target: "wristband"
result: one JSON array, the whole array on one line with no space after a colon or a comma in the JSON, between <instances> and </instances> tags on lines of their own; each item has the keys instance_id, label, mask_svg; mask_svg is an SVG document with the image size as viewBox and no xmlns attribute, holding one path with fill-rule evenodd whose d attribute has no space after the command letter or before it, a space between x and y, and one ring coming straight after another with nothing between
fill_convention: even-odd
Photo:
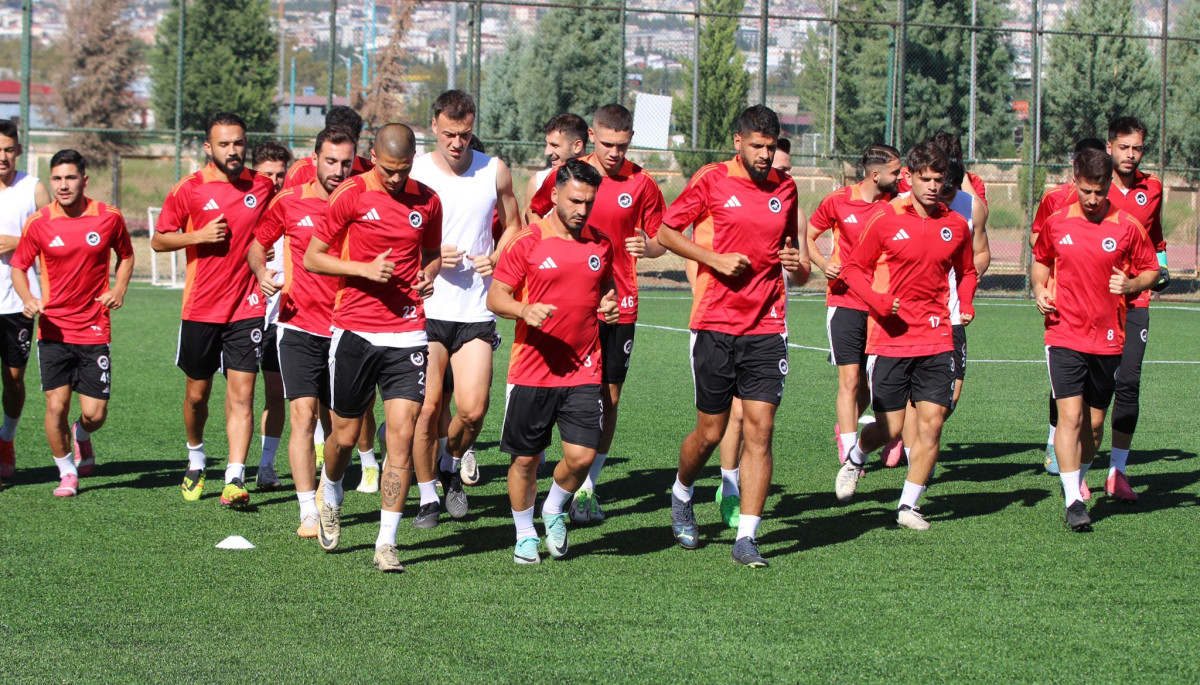
<instances>
[{"instance_id":1,"label":"wristband","mask_svg":"<svg viewBox=\"0 0 1200 685\"><path fill-rule=\"evenodd\" d=\"M1167 255L1165 251L1158 251L1157 254L1158 264L1162 267L1167 267Z\"/></svg>"}]
</instances>

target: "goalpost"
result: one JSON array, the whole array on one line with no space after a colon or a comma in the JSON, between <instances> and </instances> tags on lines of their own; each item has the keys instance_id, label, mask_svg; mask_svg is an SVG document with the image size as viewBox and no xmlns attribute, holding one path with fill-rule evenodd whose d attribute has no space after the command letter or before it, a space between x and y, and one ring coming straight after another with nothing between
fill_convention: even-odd
<instances>
[{"instance_id":1,"label":"goalpost","mask_svg":"<svg viewBox=\"0 0 1200 685\"><path fill-rule=\"evenodd\" d=\"M151 249L149 254L150 274L150 281L152 285L179 289L183 288L186 271L186 251L182 250L160 253ZM161 207L147 207L148 226L152 237L158 217L161 212Z\"/></svg>"}]
</instances>

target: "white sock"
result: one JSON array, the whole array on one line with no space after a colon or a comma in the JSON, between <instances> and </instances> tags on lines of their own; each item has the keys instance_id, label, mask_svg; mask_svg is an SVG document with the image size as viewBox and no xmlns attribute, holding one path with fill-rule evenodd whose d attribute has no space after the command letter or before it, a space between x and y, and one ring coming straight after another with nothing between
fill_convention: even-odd
<instances>
[{"instance_id":1,"label":"white sock","mask_svg":"<svg viewBox=\"0 0 1200 685\"><path fill-rule=\"evenodd\" d=\"M431 503L439 503L440 499L436 490L437 480L425 482L419 482L418 485L420 496L420 506Z\"/></svg>"},{"instance_id":2,"label":"white sock","mask_svg":"<svg viewBox=\"0 0 1200 685\"><path fill-rule=\"evenodd\" d=\"M313 440L315 445L322 445L325 441L325 431L319 420L318 420L315 427Z\"/></svg>"},{"instance_id":3,"label":"white sock","mask_svg":"<svg viewBox=\"0 0 1200 685\"><path fill-rule=\"evenodd\" d=\"M446 451L446 447L448 439L444 437L438 439L438 469L445 472L449 472L453 470L452 457Z\"/></svg>"},{"instance_id":4,"label":"white sock","mask_svg":"<svg viewBox=\"0 0 1200 685\"><path fill-rule=\"evenodd\" d=\"M0 427L0 439L9 442L13 441L20 417L11 417L4 413L3 418L3 423Z\"/></svg>"},{"instance_id":5,"label":"white sock","mask_svg":"<svg viewBox=\"0 0 1200 685\"><path fill-rule=\"evenodd\" d=\"M402 512L393 512L381 510L381 519L380 528L375 545L377 549L385 545L395 545L398 527L402 516Z\"/></svg>"},{"instance_id":6,"label":"white sock","mask_svg":"<svg viewBox=\"0 0 1200 685\"><path fill-rule=\"evenodd\" d=\"M324 490L324 501L332 507L339 507L343 504L344 495L342 478L336 481L326 478Z\"/></svg>"},{"instance_id":7,"label":"white sock","mask_svg":"<svg viewBox=\"0 0 1200 685\"><path fill-rule=\"evenodd\" d=\"M920 497L926 489L925 486L919 485L905 480L899 503L898 508L906 505L911 508L915 508Z\"/></svg>"},{"instance_id":8,"label":"white sock","mask_svg":"<svg viewBox=\"0 0 1200 685\"><path fill-rule=\"evenodd\" d=\"M190 444L186 444L188 452L189 470L203 470L206 466L206 454L204 450L204 444L203 442L196 446Z\"/></svg>"},{"instance_id":9,"label":"white sock","mask_svg":"<svg viewBox=\"0 0 1200 685\"><path fill-rule=\"evenodd\" d=\"M1052 446L1054 442L1056 434L1056 426L1051 425L1048 432L1047 445Z\"/></svg>"},{"instance_id":10,"label":"white sock","mask_svg":"<svg viewBox=\"0 0 1200 685\"><path fill-rule=\"evenodd\" d=\"M225 473L225 483L232 483L234 479L244 479L245 469L245 463L228 463Z\"/></svg>"},{"instance_id":11,"label":"white sock","mask_svg":"<svg viewBox=\"0 0 1200 685\"><path fill-rule=\"evenodd\" d=\"M735 540L745 537L755 538L758 527L761 521L761 516L740 515L738 529Z\"/></svg>"},{"instance_id":12,"label":"white sock","mask_svg":"<svg viewBox=\"0 0 1200 685\"><path fill-rule=\"evenodd\" d=\"M68 453L65 457L61 458L53 457L54 461L59 470L59 474L60 478L65 477L67 475L78 475L77 469L74 463L73 453Z\"/></svg>"},{"instance_id":13,"label":"white sock","mask_svg":"<svg viewBox=\"0 0 1200 685\"><path fill-rule=\"evenodd\" d=\"M82 422L77 420L74 424L73 428L75 437L77 441L84 442L90 441L91 437L91 433L83 428Z\"/></svg>"},{"instance_id":14,"label":"white sock","mask_svg":"<svg viewBox=\"0 0 1200 685\"><path fill-rule=\"evenodd\" d=\"M361 463L363 469L372 468L380 468L373 448L366 451L359 450L358 453Z\"/></svg>"},{"instance_id":15,"label":"white sock","mask_svg":"<svg viewBox=\"0 0 1200 685\"><path fill-rule=\"evenodd\" d=\"M260 466L269 465L274 465L276 455L280 441L280 437L271 437L263 435L261 438L262 451L260 461Z\"/></svg>"},{"instance_id":16,"label":"white sock","mask_svg":"<svg viewBox=\"0 0 1200 685\"><path fill-rule=\"evenodd\" d=\"M1117 471L1124 473L1126 469L1127 461L1130 449L1115 448L1111 448L1110 469L1110 475Z\"/></svg>"},{"instance_id":17,"label":"white sock","mask_svg":"<svg viewBox=\"0 0 1200 685\"><path fill-rule=\"evenodd\" d=\"M740 468L729 470L721 468L722 488L722 497L740 496L739 478L740 474Z\"/></svg>"},{"instance_id":18,"label":"white sock","mask_svg":"<svg viewBox=\"0 0 1200 685\"><path fill-rule=\"evenodd\" d=\"M1060 471L1060 477L1062 482L1067 508L1077 501L1081 501L1080 492L1080 470L1070 472Z\"/></svg>"},{"instance_id":19,"label":"white sock","mask_svg":"<svg viewBox=\"0 0 1200 685\"><path fill-rule=\"evenodd\" d=\"M315 491L297 492L297 497L300 509L300 514L302 519L308 515L318 515L315 500L316 492Z\"/></svg>"},{"instance_id":20,"label":"white sock","mask_svg":"<svg viewBox=\"0 0 1200 685\"><path fill-rule=\"evenodd\" d=\"M864 465L867 457L867 456L856 442L850 449L847 455L848 460L860 467Z\"/></svg>"},{"instance_id":21,"label":"white sock","mask_svg":"<svg viewBox=\"0 0 1200 685\"><path fill-rule=\"evenodd\" d=\"M552 482L551 488L546 497L543 503L542 514L543 520L550 516L561 514L565 503L573 494L560 487L556 482Z\"/></svg>"},{"instance_id":22,"label":"white sock","mask_svg":"<svg viewBox=\"0 0 1200 685\"><path fill-rule=\"evenodd\" d=\"M684 502L691 502L693 495L693 487L685 487L677 477L672 488L673 495L678 499Z\"/></svg>"},{"instance_id":23,"label":"white sock","mask_svg":"<svg viewBox=\"0 0 1200 685\"><path fill-rule=\"evenodd\" d=\"M595 490L602 469L608 456L608 453L597 453L589 470L585 485L588 489Z\"/></svg>"},{"instance_id":24,"label":"white sock","mask_svg":"<svg viewBox=\"0 0 1200 685\"><path fill-rule=\"evenodd\" d=\"M842 451L841 456L845 457L851 447L857 443L858 435L858 431L839 434L839 447Z\"/></svg>"},{"instance_id":25,"label":"white sock","mask_svg":"<svg viewBox=\"0 0 1200 685\"><path fill-rule=\"evenodd\" d=\"M523 539L531 537L538 537L534 523L534 506L522 511L512 510L512 514L516 530L516 538L518 542Z\"/></svg>"}]
</instances>

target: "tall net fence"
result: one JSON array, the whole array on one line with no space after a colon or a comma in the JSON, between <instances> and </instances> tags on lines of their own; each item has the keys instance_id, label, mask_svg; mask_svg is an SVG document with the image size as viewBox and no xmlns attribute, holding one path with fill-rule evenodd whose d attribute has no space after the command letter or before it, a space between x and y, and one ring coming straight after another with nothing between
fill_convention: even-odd
<instances>
[{"instance_id":1,"label":"tall net fence","mask_svg":"<svg viewBox=\"0 0 1200 685\"><path fill-rule=\"evenodd\" d=\"M1083 136L1107 137L1107 121L1121 115L1137 116L1149 126L1141 169L1159 176L1164 184L1163 226L1174 283L1163 297L1195 299L1200 249L1197 222L1200 181L1200 0L596 0L592 2L338 0L334 2L269 2L269 25L279 47L274 130L255 130L250 143L278 139L305 156L329 106L339 104L383 112L413 125L426 146L432 100L447 87L474 93L480 106L476 131L490 151L510 162L520 202L528 177L543 167L541 125L553 115L568 110L586 116L600 104L619 100L634 111L636 135L630 156L657 179L670 202L698 165L732 155L730 121L743 106L762 102L777 111L792 146L792 169L804 213L811 214L825 193L858 179L855 164L865 146L879 141L905 149L942 129L959 134L967 167L987 184L992 265L983 288L996 293L1025 294L1031 218L1044 191L1068 179L1072 145ZM148 242L136 276L150 280L148 237L152 214L178 178L205 163L201 132L174 128L174 111L154 103L152 69L143 69L134 87L139 109L130 128L119 132L127 150L93 171L89 193L121 205L134 232ZM31 92L24 168L45 178L49 156L80 132L64 128L49 109L57 34L54 2L34 7L29 68L8 71ZM135 3L144 40L177 30L166 3ZM647 284L684 285L682 261L670 256L641 263ZM17 113L10 96L5 117ZM184 84L193 64L183 62Z\"/></svg>"}]
</instances>

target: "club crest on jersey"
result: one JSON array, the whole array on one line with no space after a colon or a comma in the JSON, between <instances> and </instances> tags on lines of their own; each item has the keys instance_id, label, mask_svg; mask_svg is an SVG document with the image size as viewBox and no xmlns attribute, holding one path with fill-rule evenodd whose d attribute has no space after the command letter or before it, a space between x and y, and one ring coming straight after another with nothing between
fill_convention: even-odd
<instances>
[{"instance_id":1,"label":"club crest on jersey","mask_svg":"<svg viewBox=\"0 0 1200 685\"><path fill-rule=\"evenodd\" d=\"M419 367L425 364L425 355L421 352L415 352L410 354L410 360L413 365Z\"/></svg>"},{"instance_id":2,"label":"club crest on jersey","mask_svg":"<svg viewBox=\"0 0 1200 685\"><path fill-rule=\"evenodd\" d=\"M631 194L627 193L622 193L618 196L617 201L618 205L622 208L628 208L632 205L633 201Z\"/></svg>"},{"instance_id":3,"label":"club crest on jersey","mask_svg":"<svg viewBox=\"0 0 1200 685\"><path fill-rule=\"evenodd\" d=\"M86 234L86 241L89 246L97 246L100 242L101 238L98 232L93 231Z\"/></svg>"},{"instance_id":4,"label":"club crest on jersey","mask_svg":"<svg viewBox=\"0 0 1200 685\"><path fill-rule=\"evenodd\" d=\"M1135 202L1140 206L1145 206L1148 201L1148 197L1144 191L1140 191L1135 194Z\"/></svg>"},{"instance_id":5,"label":"club crest on jersey","mask_svg":"<svg viewBox=\"0 0 1200 685\"><path fill-rule=\"evenodd\" d=\"M102 355L97 358L97 364L101 370L107 371L110 366L110 362L109 357L105 355Z\"/></svg>"},{"instance_id":6,"label":"club crest on jersey","mask_svg":"<svg viewBox=\"0 0 1200 685\"><path fill-rule=\"evenodd\" d=\"M782 208L782 202L776 197L771 197L768 203L769 208L773 213L777 213L781 212Z\"/></svg>"},{"instance_id":7,"label":"club crest on jersey","mask_svg":"<svg viewBox=\"0 0 1200 685\"><path fill-rule=\"evenodd\" d=\"M244 196L243 202L246 207L252 209L257 206L258 200L256 196L252 193Z\"/></svg>"},{"instance_id":8,"label":"club crest on jersey","mask_svg":"<svg viewBox=\"0 0 1200 685\"><path fill-rule=\"evenodd\" d=\"M952 230L948 227L942 227L940 233L941 238L946 242L950 242L953 238L953 234Z\"/></svg>"},{"instance_id":9,"label":"club crest on jersey","mask_svg":"<svg viewBox=\"0 0 1200 685\"><path fill-rule=\"evenodd\" d=\"M1115 251L1117 247L1117 241L1113 238L1109 237L1102 240L1102 249L1106 252L1111 253Z\"/></svg>"},{"instance_id":10,"label":"club crest on jersey","mask_svg":"<svg viewBox=\"0 0 1200 685\"><path fill-rule=\"evenodd\" d=\"M262 339L262 330L256 328L251 331L250 337L255 344L259 344Z\"/></svg>"},{"instance_id":11,"label":"club crest on jersey","mask_svg":"<svg viewBox=\"0 0 1200 685\"><path fill-rule=\"evenodd\" d=\"M418 211L414 210L415 211L410 212L409 218L410 224L413 228L420 228L423 223L423 217Z\"/></svg>"},{"instance_id":12,"label":"club crest on jersey","mask_svg":"<svg viewBox=\"0 0 1200 685\"><path fill-rule=\"evenodd\" d=\"M591 255L588 259L588 265L591 270L595 272L599 271L601 267L601 259L596 255Z\"/></svg>"}]
</instances>

